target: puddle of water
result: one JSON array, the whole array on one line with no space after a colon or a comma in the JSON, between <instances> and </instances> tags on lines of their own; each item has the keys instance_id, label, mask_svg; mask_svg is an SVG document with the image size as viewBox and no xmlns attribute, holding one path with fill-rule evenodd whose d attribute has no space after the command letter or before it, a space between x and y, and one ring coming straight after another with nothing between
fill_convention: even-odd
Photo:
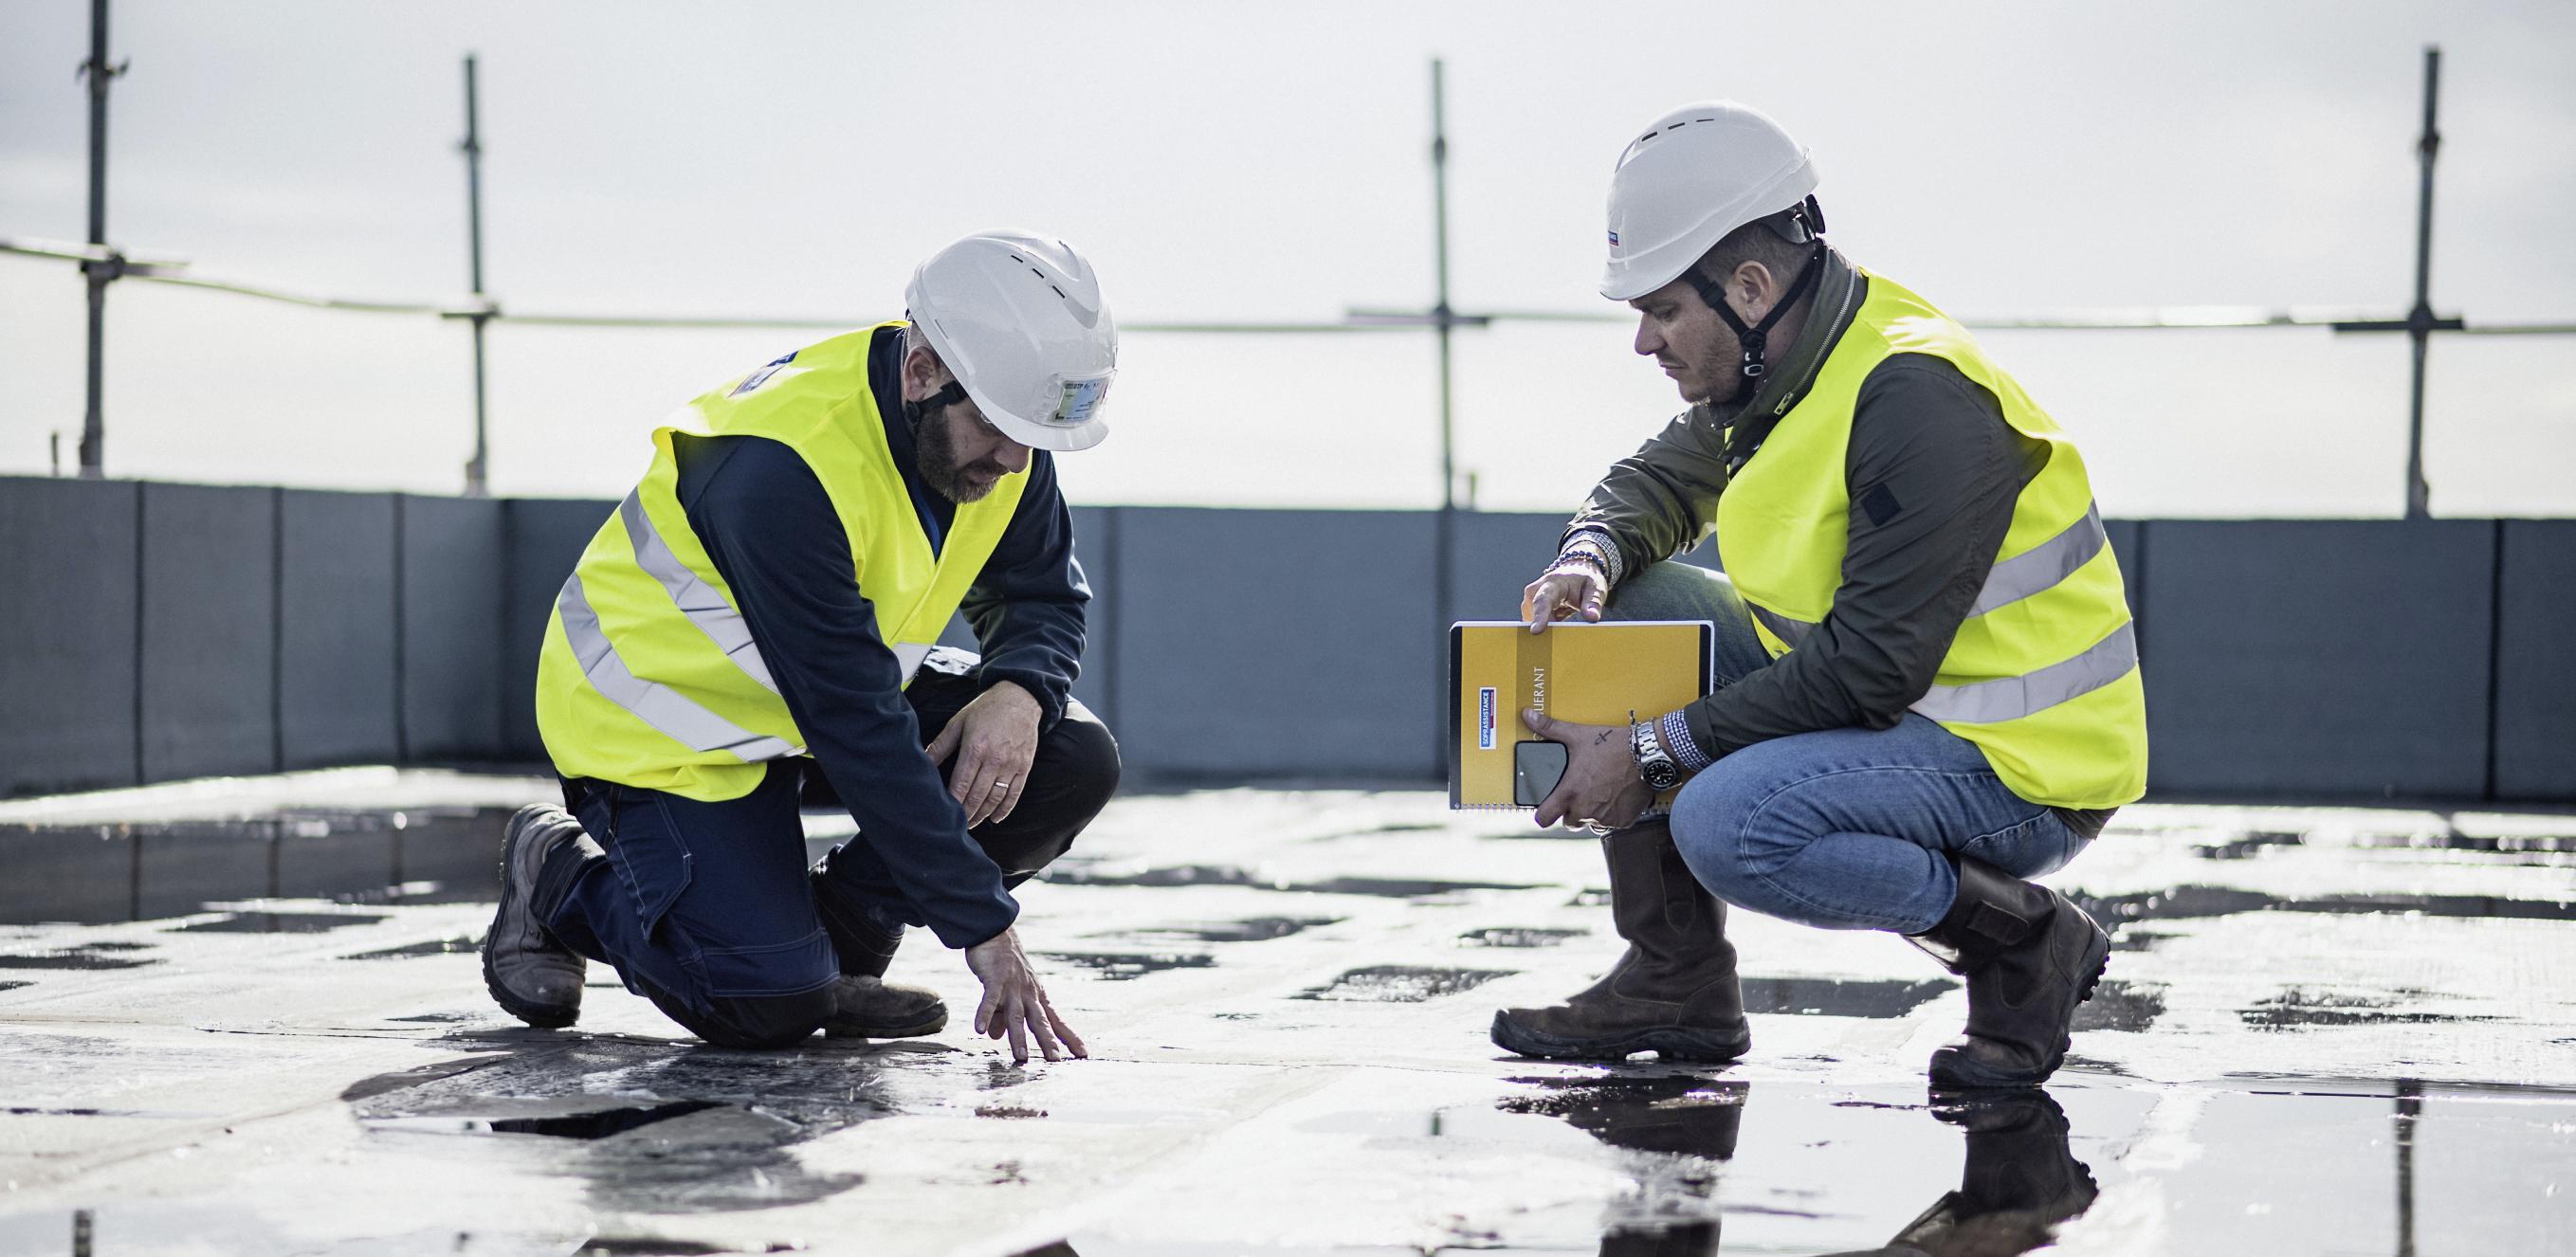
<instances>
[{"instance_id":1,"label":"puddle of water","mask_svg":"<svg viewBox=\"0 0 2576 1257\"><path fill-rule=\"evenodd\" d=\"M1792 1014L1873 1018L1902 1018L1919 1006L1960 987L1956 980L1930 979L1910 982L1899 980L1853 980L1748 976L1740 979L1746 1008L1749 1013Z\"/></svg>"},{"instance_id":2,"label":"puddle of water","mask_svg":"<svg viewBox=\"0 0 2576 1257\"><path fill-rule=\"evenodd\" d=\"M2195 855L2205 859L2222 860L2247 859L2258 855L2266 848L2280 846L2294 846L2303 843L2303 834L2296 832L2264 831L2242 831L2227 841L2208 845L2194 845L2193 850Z\"/></svg>"},{"instance_id":3,"label":"puddle of water","mask_svg":"<svg viewBox=\"0 0 2576 1257\"><path fill-rule=\"evenodd\" d=\"M2396 912L2441 917L2576 920L2576 902L2513 899L2485 896L2382 894L2340 894L2288 901L2264 893L2220 887L2191 885L2117 896L2093 896L2071 891L2068 895L2106 927L2133 920L2214 917L2254 911L2282 911L2350 914Z\"/></svg>"},{"instance_id":4,"label":"puddle of water","mask_svg":"<svg viewBox=\"0 0 2576 1257\"><path fill-rule=\"evenodd\" d=\"M1283 885L1275 888L1284 891L1356 895L1395 898L1417 898L1464 891L1487 890L1520 890L1535 889L1533 885L1456 881L1339 877L1320 882Z\"/></svg>"},{"instance_id":5,"label":"puddle of water","mask_svg":"<svg viewBox=\"0 0 2576 1257\"><path fill-rule=\"evenodd\" d=\"M1149 973L1175 969L1213 967L1213 957L1203 953L1105 953L1041 952L1043 957L1094 971L1097 978L1104 980L1131 980Z\"/></svg>"},{"instance_id":6,"label":"puddle of water","mask_svg":"<svg viewBox=\"0 0 2576 1257\"><path fill-rule=\"evenodd\" d=\"M1079 867L1058 869L1052 868L1040 875L1040 879L1055 884L1149 887L1159 888L1206 885L1260 885L1243 869L1225 866L1200 866L1194 865L1153 869L1131 874L1103 874Z\"/></svg>"},{"instance_id":7,"label":"puddle of water","mask_svg":"<svg viewBox=\"0 0 2576 1257\"><path fill-rule=\"evenodd\" d=\"M183 926L169 932L311 933L378 923L389 918L381 915L322 913L251 912L233 914L218 920Z\"/></svg>"},{"instance_id":8,"label":"puddle of water","mask_svg":"<svg viewBox=\"0 0 2576 1257\"><path fill-rule=\"evenodd\" d=\"M1540 1095L1508 1097L1496 1106L1504 1112L1553 1116L1611 1145L1649 1152L1684 1154L1722 1161L1734 1157L1749 1084L1686 1075L1514 1078L1507 1081L1540 1088Z\"/></svg>"},{"instance_id":9,"label":"puddle of water","mask_svg":"<svg viewBox=\"0 0 2576 1257\"><path fill-rule=\"evenodd\" d=\"M457 1012L445 1012L408 1016L384 1018L388 1021L410 1023L459 1023L476 1022L495 1019L485 1014Z\"/></svg>"},{"instance_id":10,"label":"puddle of water","mask_svg":"<svg viewBox=\"0 0 2576 1257\"><path fill-rule=\"evenodd\" d=\"M2397 1011L2399 1000L2393 997L2313 991L2291 986L2270 999L2256 1001L2256 1007L2240 1010L2240 1017L2248 1027L2270 1030L2310 1026L2339 1026L2468 1022L2497 1020L2493 1017ZM2416 995L2431 994L2423 992L2404 992Z\"/></svg>"},{"instance_id":11,"label":"puddle of water","mask_svg":"<svg viewBox=\"0 0 2576 1257\"><path fill-rule=\"evenodd\" d=\"M19 980L17 981L0 981L0 991L4 991L34 985L32 980Z\"/></svg>"},{"instance_id":12,"label":"puddle of water","mask_svg":"<svg viewBox=\"0 0 2576 1257\"><path fill-rule=\"evenodd\" d=\"M1373 966L1347 971L1325 986L1308 990L1291 998L1306 1000L1373 1002L1422 1002L1433 998L1466 991L1499 977L1510 976L1517 971L1505 971L1407 966Z\"/></svg>"},{"instance_id":13,"label":"puddle of water","mask_svg":"<svg viewBox=\"0 0 2576 1257\"><path fill-rule=\"evenodd\" d=\"M1169 888L1190 886L1231 885L1290 892L1360 895L1382 897L1413 898L1471 890L1532 890L1531 885L1438 880L1341 877L1310 883L1275 883L1258 881L1240 867L1191 865L1152 869L1130 874L1104 874L1081 868L1047 871L1043 879L1056 884Z\"/></svg>"},{"instance_id":14,"label":"puddle of water","mask_svg":"<svg viewBox=\"0 0 2576 1257\"><path fill-rule=\"evenodd\" d=\"M488 1124L494 1132L529 1134L587 1140L601 1139L655 1123L722 1106L712 1101L689 1100L660 1105L595 1110L562 1116L495 1119Z\"/></svg>"},{"instance_id":15,"label":"puddle of water","mask_svg":"<svg viewBox=\"0 0 2576 1257\"><path fill-rule=\"evenodd\" d=\"M2141 1032L2150 1028L2155 1019L2165 1011L2164 985L2149 983L2134 983L2107 978L2100 981L2092 997L2078 1007L2072 1027L2075 1031L2102 1030Z\"/></svg>"},{"instance_id":16,"label":"puddle of water","mask_svg":"<svg viewBox=\"0 0 2576 1257\"><path fill-rule=\"evenodd\" d=\"M31 954L0 955L0 969L25 970L108 970L134 968L160 963L156 960L121 957L100 953L146 948L149 944L93 944Z\"/></svg>"},{"instance_id":17,"label":"puddle of water","mask_svg":"<svg viewBox=\"0 0 2576 1257\"><path fill-rule=\"evenodd\" d=\"M470 953L480 952L481 938L455 937L348 955L340 958L346 960L398 959L432 955Z\"/></svg>"},{"instance_id":18,"label":"puddle of water","mask_svg":"<svg viewBox=\"0 0 2576 1257\"><path fill-rule=\"evenodd\" d=\"M1507 948L1529 948L1557 946L1569 938L1587 936L1591 931L1584 929L1512 927L1490 927L1466 932L1458 936L1460 945Z\"/></svg>"},{"instance_id":19,"label":"puddle of water","mask_svg":"<svg viewBox=\"0 0 2576 1257\"><path fill-rule=\"evenodd\" d=\"M764 1209L819 1201L857 1185L860 1176L812 1174L798 1160L793 1146L893 1111L885 1053L827 1047L777 1053L747 1053L601 1038L519 1036L461 1038L495 1049L476 1059L366 1080L344 1093L357 1119L386 1138L417 1131L456 1141L454 1155L479 1156L469 1122L485 1130L557 1135L551 1170L583 1178L594 1209L635 1214L680 1214Z\"/></svg>"},{"instance_id":20,"label":"puddle of water","mask_svg":"<svg viewBox=\"0 0 2576 1257\"><path fill-rule=\"evenodd\" d=\"M1238 921L1200 925L1159 927L1117 932L1113 937L1189 939L1195 941L1224 943L1263 941L1293 935L1307 929L1340 923L1345 918L1304 918L1258 917Z\"/></svg>"}]
</instances>

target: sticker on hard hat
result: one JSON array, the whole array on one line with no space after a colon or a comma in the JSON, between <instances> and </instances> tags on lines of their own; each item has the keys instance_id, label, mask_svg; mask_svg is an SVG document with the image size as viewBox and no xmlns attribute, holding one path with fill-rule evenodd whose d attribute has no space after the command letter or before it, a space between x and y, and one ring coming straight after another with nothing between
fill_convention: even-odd
<instances>
[{"instance_id":1,"label":"sticker on hard hat","mask_svg":"<svg viewBox=\"0 0 2576 1257\"><path fill-rule=\"evenodd\" d=\"M1091 421L1104 398L1112 378L1111 373L1094 377L1061 380L1058 405L1049 417L1049 422L1061 425L1077 425Z\"/></svg>"},{"instance_id":2,"label":"sticker on hard hat","mask_svg":"<svg viewBox=\"0 0 2576 1257\"><path fill-rule=\"evenodd\" d=\"M1608 240L1611 245L1617 245L1619 242L1618 234L1614 231L1608 232Z\"/></svg>"}]
</instances>

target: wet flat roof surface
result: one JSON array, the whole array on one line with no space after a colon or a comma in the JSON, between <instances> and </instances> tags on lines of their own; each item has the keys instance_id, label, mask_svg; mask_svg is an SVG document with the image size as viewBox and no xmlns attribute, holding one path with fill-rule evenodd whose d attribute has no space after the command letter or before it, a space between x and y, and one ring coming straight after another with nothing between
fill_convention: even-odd
<instances>
[{"instance_id":1,"label":"wet flat roof surface","mask_svg":"<svg viewBox=\"0 0 2576 1257\"><path fill-rule=\"evenodd\" d=\"M1450 813L1437 793L1232 790L1121 798L1048 881L1023 888L1023 935L1095 1059L1023 1066L962 1029L976 989L957 956L916 933L890 975L942 989L958 1028L930 1039L751 1054L703 1048L596 967L577 1030L528 1031L490 1006L473 952L488 906L255 900L175 919L102 926L0 926L0 1253L70 1253L75 1211L88 1211L95 1253L439 1254L822 1252L1080 1257L1487 1249L1636 1254L1896 1252L2208 1253L2576 1252L2576 816L2138 805L2055 882L2119 927L2118 951L2048 1097L1935 1109L1923 1093L1923 1062L1965 1015L1958 984L1893 936L1823 932L1735 913L1755 1046L1735 1066L1577 1065L1505 1057L1485 1037L1495 1007L1552 1002L1590 982L1616 957L1597 846L1497 813Z\"/></svg>"}]
</instances>

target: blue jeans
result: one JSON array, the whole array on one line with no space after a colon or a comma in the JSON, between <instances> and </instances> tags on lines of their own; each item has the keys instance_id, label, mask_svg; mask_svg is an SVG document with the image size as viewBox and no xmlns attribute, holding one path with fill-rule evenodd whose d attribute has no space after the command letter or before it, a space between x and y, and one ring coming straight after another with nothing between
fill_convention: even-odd
<instances>
[{"instance_id":1,"label":"blue jeans","mask_svg":"<svg viewBox=\"0 0 2576 1257\"><path fill-rule=\"evenodd\" d=\"M2017 877L2033 877L2064 866L2088 844L2049 807L2023 800L2003 784L1979 748L1918 713L1907 712L1893 729L1829 729L1765 741L1727 755L1688 781L1674 802L1671 825L1676 844L1692 872L1715 896L1741 907L1818 927L1923 933L1939 923L1956 897L1957 875L1951 856L1971 856ZM1715 676L1721 689L1770 664L1741 598L1722 574L1667 561L1640 572L1622 584L1604 619L1708 619L1717 623Z\"/></svg>"}]
</instances>

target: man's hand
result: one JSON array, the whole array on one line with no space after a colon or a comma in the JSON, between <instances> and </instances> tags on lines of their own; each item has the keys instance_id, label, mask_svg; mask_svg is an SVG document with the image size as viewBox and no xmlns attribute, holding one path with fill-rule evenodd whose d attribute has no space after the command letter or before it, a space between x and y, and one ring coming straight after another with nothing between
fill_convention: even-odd
<instances>
[{"instance_id":1,"label":"man's hand","mask_svg":"<svg viewBox=\"0 0 2576 1257\"><path fill-rule=\"evenodd\" d=\"M1087 1059L1087 1049L1080 1039L1052 1008L1020 946L1014 927L966 950L965 958L971 972L984 984L984 993L974 1016L973 1029L978 1034L997 1039L1007 1036L1015 1063L1025 1063L1029 1058L1027 1039L1034 1036L1047 1062L1060 1061L1065 1053Z\"/></svg>"},{"instance_id":2,"label":"man's hand","mask_svg":"<svg viewBox=\"0 0 2576 1257\"><path fill-rule=\"evenodd\" d=\"M966 809L968 827L1008 818L1024 791L1038 743L1043 710L1036 698L1015 682L1004 680L996 682L961 710L935 737L925 751L935 765L955 753L958 761L949 778L950 791Z\"/></svg>"},{"instance_id":3,"label":"man's hand","mask_svg":"<svg viewBox=\"0 0 2576 1257\"><path fill-rule=\"evenodd\" d=\"M1625 726L1588 726L1559 721L1528 708L1521 713L1522 722L1537 735L1568 747L1568 766L1557 787L1536 808L1536 823L1543 828L1562 821L1571 826L1587 822L1614 829L1631 824L1653 802L1654 792L1643 782L1631 745L1631 729Z\"/></svg>"},{"instance_id":4,"label":"man's hand","mask_svg":"<svg viewBox=\"0 0 2576 1257\"><path fill-rule=\"evenodd\" d=\"M1579 612L1589 622L1599 622L1608 587L1601 574L1586 563L1553 568L1525 588L1520 617L1529 624L1532 633L1541 633L1550 622L1570 618Z\"/></svg>"}]
</instances>

